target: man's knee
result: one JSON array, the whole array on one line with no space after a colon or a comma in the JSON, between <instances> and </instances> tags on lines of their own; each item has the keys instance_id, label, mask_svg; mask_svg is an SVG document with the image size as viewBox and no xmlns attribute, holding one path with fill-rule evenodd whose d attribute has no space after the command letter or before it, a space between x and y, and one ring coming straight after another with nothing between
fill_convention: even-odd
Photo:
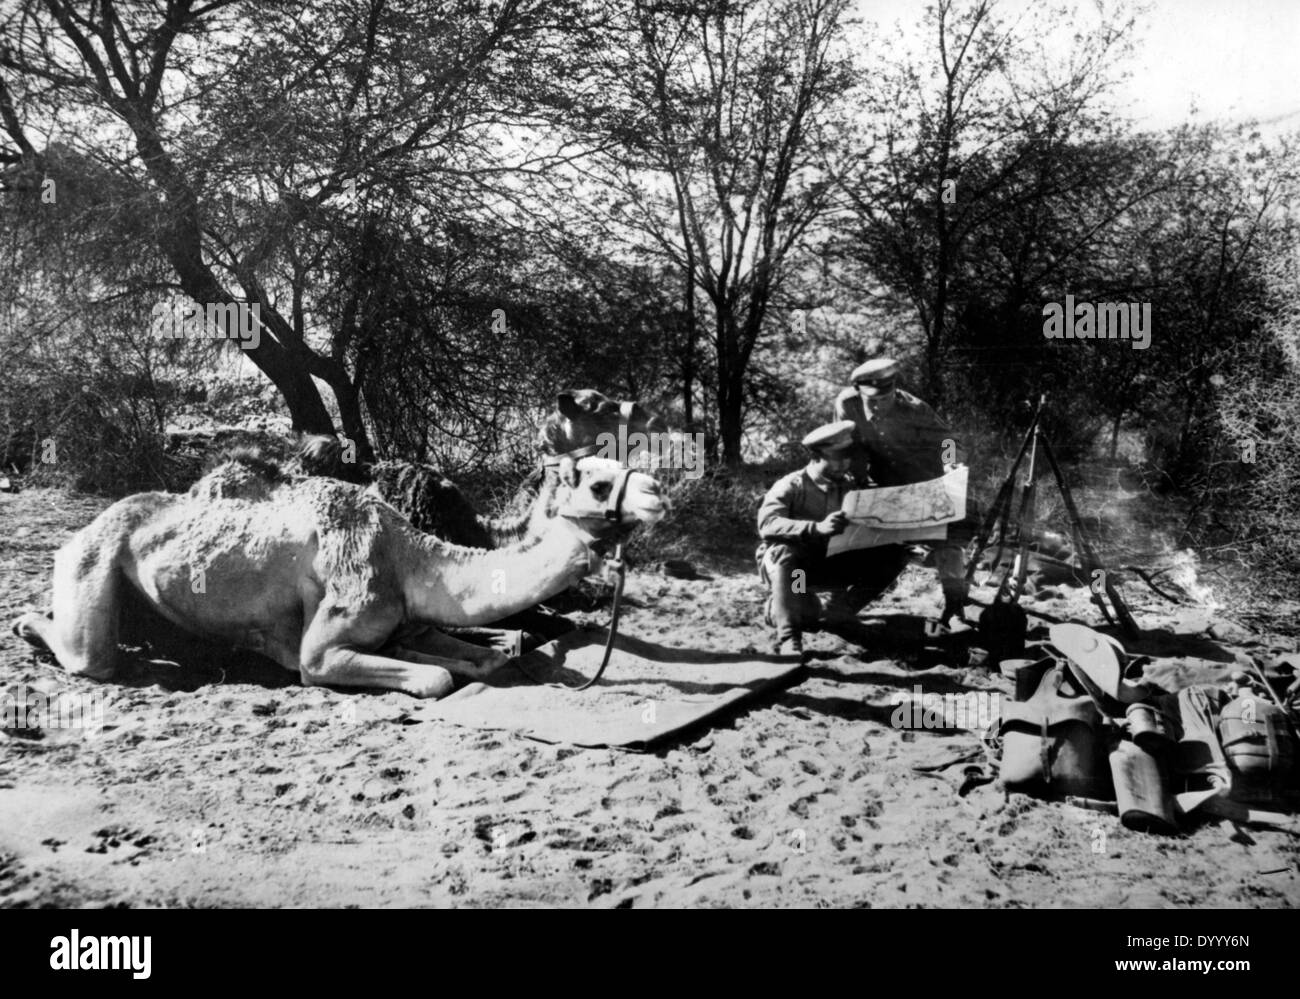
<instances>
[{"instance_id":1,"label":"man's knee","mask_svg":"<svg viewBox=\"0 0 1300 999\"><path fill-rule=\"evenodd\" d=\"M758 564L760 576L764 584L770 586L774 580L781 579L788 580L797 573L806 574L805 560L802 553L794 546L778 543L773 544L769 543L758 552Z\"/></svg>"},{"instance_id":2,"label":"man's knee","mask_svg":"<svg viewBox=\"0 0 1300 999\"><path fill-rule=\"evenodd\" d=\"M964 551L959 545L950 543L936 547L934 551L934 559L939 579L964 579L965 571Z\"/></svg>"},{"instance_id":3,"label":"man's knee","mask_svg":"<svg viewBox=\"0 0 1300 999\"><path fill-rule=\"evenodd\" d=\"M798 566L803 559L800 550L795 546L782 543L769 543L764 551L763 558L766 563L771 566Z\"/></svg>"}]
</instances>

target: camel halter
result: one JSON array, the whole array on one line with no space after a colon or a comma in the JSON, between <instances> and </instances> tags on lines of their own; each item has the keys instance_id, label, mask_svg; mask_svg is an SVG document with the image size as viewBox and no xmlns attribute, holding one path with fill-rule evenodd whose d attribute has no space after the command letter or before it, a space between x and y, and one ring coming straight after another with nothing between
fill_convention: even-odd
<instances>
[{"instance_id":1,"label":"camel halter","mask_svg":"<svg viewBox=\"0 0 1300 999\"><path fill-rule=\"evenodd\" d=\"M615 579L610 622L600 665L592 677L577 685L554 681L549 685L578 692L585 690L599 681L609 664L616 639L626 572L624 556L625 538L619 536L612 559L606 559L606 566L614 571ZM621 524L623 503L632 469L624 467L616 477L603 513L603 518L616 528ZM593 444L556 456L543 457L543 475L547 468L558 466L565 457L575 460L594 454L601 449ZM620 406L620 428L628 427L635 402L623 401Z\"/></svg>"},{"instance_id":2,"label":"camel halter","mask_svg":"<svg viewBox=\"0 0 1300 999\"><path fill-rule=\"evenodd\" d=\"M613 557L605 562L615 573L614 591L608 633L599 668L591 678L576 686L560 684L568 689L582 691L594 685L601 677L609 664L616 639L626 572L624 557L625 537L619 536ZM614 484L604 512L604 518L617 528L621 523L623 501L632 470L625 467L618 475Z\"/></svg>"},{"instance_id":3,"label":"camel halter","mask_svg":"<svg viewBox=\"0 0 1300 999\"><path fill-rule=\"evenodd\" d=\"M606 560L606 566L614 571L615 580L610 622L600 665L592 677L577 685L555 681L550 685L574 691L582 691L594 685L601 677L609 664L616 639L626 572L624 556L625 538L619 535L613 556ZM624 467L617 476L603 512L604 519L617 530L621 523L623 502L632 470Z\"/></svg>"},{"instance_id":4,"label":"camel halter","mask_svg":"<svg viewBox=\"0 0 1300 999\"><path fill-rule=\"evenodd\" d=\"M553 681L545 685L577 692L585 690L599 681L609 664L616 639L626 572L624 556L625 537L619 536L613 556L605 561L606 567L613 569L615 578L610 622L600 665L592 677L576 685L565 683L561 681ZM632 470L624 468L617 477L603 512L603 518L616 528L621 524L622 505ZM517 666L523 674L538 683L519 662ZM593 544L599 544L604 538L596 538Z\"/></svg>"},{"instance_id":5,"label":"camel halter","mask_svg":"<svg viewBox=\"0 0 1300 999\"><path fill-rule=\"evenodd\" d=\"M623 557L624 541L619 539L613 558L607 560L606 565L614 569L615 577L610 623L600 665L592 677L577 685L571 685L557 682L558 685L574 691L582 691L594 685L601 677L609 664L617 634L617 629L621 607L621 598L624 587L626 569Z\"/></svg>"}]
</instances>

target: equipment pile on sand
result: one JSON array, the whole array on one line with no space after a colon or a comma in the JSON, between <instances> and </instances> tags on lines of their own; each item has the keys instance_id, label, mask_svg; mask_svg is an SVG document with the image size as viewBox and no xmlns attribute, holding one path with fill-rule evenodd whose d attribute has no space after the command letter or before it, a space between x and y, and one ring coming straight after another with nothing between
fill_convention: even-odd
<instances>
[{"instance_id":1,"label":"equipment pile on sand","mask_svg":"<svg viewBox=\"0 0 1300 999\"><path fill-rule=\"evenodd\" d=\"M1001 781L1006 789L1116 813L1127 828L1173 834L1202 814L1293 829L1300 827L1293 815L1300 800L1296 729L1300 684L1295 675L1296 657L1281 657L1267 669L1253 660L1252 673L1234 672L1228 686L1196 684L1171 693L1140 680L1144 658L1129 656L1118 640L1080 624L1057 624L1050 629L1048 643L1038 646L1039 657L1004 662L1004 671L1015 675L1016 700L1004 707L997 726Z\"/></svg>"}]
</instances>

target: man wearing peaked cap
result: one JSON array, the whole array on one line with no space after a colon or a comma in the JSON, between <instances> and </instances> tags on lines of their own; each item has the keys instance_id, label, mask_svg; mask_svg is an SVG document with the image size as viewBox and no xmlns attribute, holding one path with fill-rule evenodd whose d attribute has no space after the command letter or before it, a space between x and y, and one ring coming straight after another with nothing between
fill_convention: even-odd
<instances>
[{"instance_id":1,"label":"man wearing peaked cap","mask_svg":"<svg viewBox=\"0 0 1300 999\"><path fill-rule=\"evenodd\" d=\"M828 557L827 539L843 531L849 523L842 509L845 493L859 487L850 469L854 443L852 421L842 420L818 427L801 440L813 455L805 467L782 478L767 492L758 514L758 529L762 542L756 552L760 575L770 591L767 607L767 622L777 629L776 650L779 654L787 643L795 653L802 654L802 632L826 625L841 627L855 622L857 611L884 592L906 563L908 550L898 545L848 551ZM824 612L815 593L818 588L834 591Z\"/></svg>"},{"instance_id":2,"label":"man wearing peaked cap","mask_svg":"<svg viewBox=\"0 0 1300 999\"><path fill-rule=\"evenodd\" d=\"M849 420L841 420L818 427L803 438L802 444L814 452L839 455L846 454L853 446L853 438L854 424Z\"/></svg>"},{"instance_id":3,"label":"man wearing peaked cap","mask_svg":"<svg viewBox=\"0 0 1300 999\"><path fill-rule=\"evenodd\" d=\"M890 358L880 358L867 361L853 370L850 379L853 385L866 390L866 394L871 396L884 395L894 390L898 372L898 363Z\"/></svg>"},{"instance_id":4,"label":"man wearing peaked cap","mask_svg":"<svg viewBox=\"0 0 1300 999\"><path fill-rule=\"evenodd\" d=\"M851 372L852 387L842 390L834 401L834 419L851 421L855 427L851 467L854 476L878 486L897 486L943 477L946 464L960 464L963 458L952 431L928 404L897 386L899 364L893 358L875 358L860 365ZM969 532L969 524L950 524L948 540L931 543L945 600L941 620L945 623L953 616L961 617L968 589L965 579L963 539Z\"/></svg>"}]
</instances>

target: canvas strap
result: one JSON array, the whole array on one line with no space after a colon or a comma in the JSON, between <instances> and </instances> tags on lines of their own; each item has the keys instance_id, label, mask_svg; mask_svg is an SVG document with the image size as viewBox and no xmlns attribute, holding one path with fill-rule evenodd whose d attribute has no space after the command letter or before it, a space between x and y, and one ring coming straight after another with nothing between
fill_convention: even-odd
<instances>
[{"instance_id":1,"label":"canvas strap","mask_svg":"<svg viewBox=\"0 0 1300 999\"><path fill-rule=\"evenodd\" d=\"M1052 719L1050 711L1044 709L1041 722L1040 761L1044 781L1049 787L1052 782L1051 739L1049 735L1049 726ZM1059 695L1063 673L1059 668L1052 672L1050 681L1053 694Z\"/></svg>"}]
</instances>

